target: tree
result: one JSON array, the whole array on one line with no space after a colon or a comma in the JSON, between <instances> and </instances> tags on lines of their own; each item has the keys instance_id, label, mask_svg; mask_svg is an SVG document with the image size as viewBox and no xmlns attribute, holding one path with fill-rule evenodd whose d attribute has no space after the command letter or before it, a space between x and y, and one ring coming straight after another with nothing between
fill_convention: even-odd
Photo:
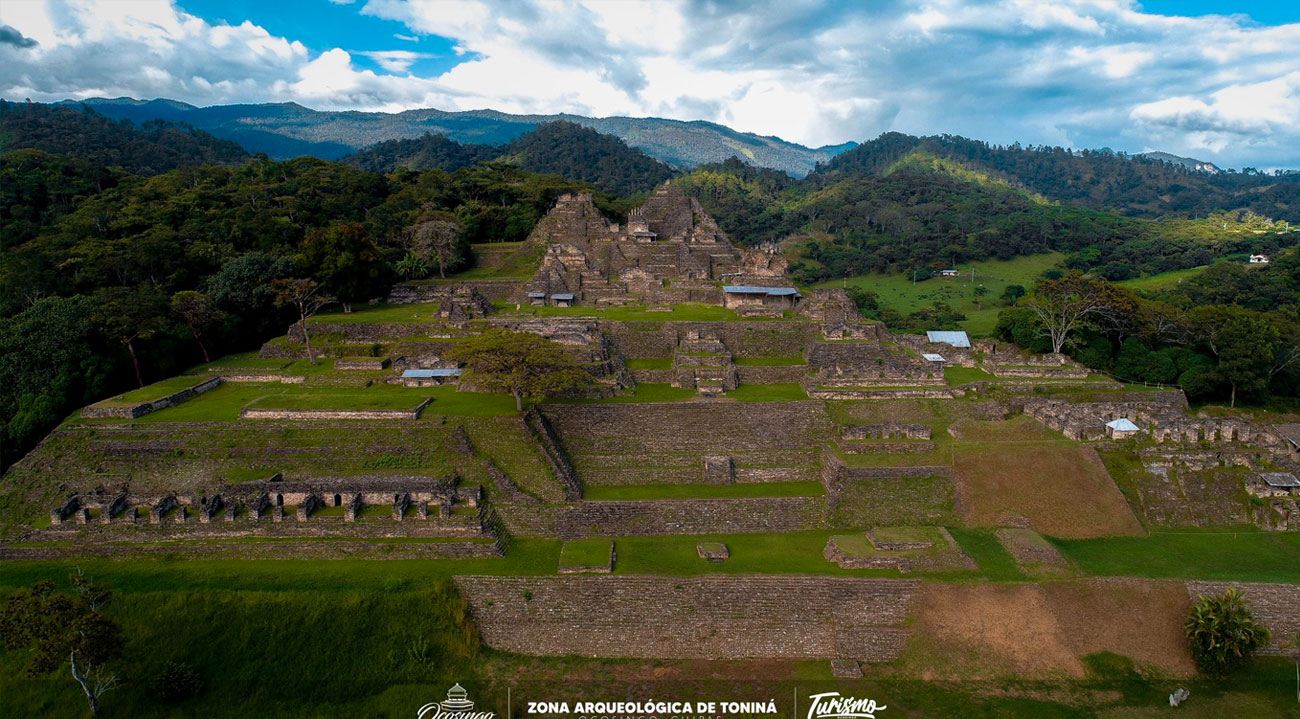
<instances>
[{"instance_id":1,"label":"tree","mask_svg":"<svg viewBox=\"0 0 1300 719\"><path fill-rule=\"evenodd\" d=\"M591 383L591 377L559 344L531 333L494 329L459 344L446 354L449 358L465 365L465 380L490 391L504 391L514 395L517 410L523 410L523 399L549 396L581 388Z\"/></svg>"},{"instance_id":2,"label":"tree","mask_svg":"<svg viewBox=\"0 0 1300 719\"><path fill-rule=\"evenodd\" d=\"M287 278L274 280L272 285L276 293L276 306L292 306L298 314L298 323L304 339L310 363L315 365L316 359L310 340L307 320L318 312L323 307L331 303L334 299L321 293L319 285L312 279Z\"/></svg>"},{"instance_id":3,"label":"tree","mask_svg":"<svg viewBox=\"0 0 1300 719\"><path fill-rule=\"evenodd\" d=\"M202 338L203 332L209 327L222 319L226 314L216 308L209 297L198 291L187 290L172 294L170 306L171 312L189 328L200 349L204 362L210 362L209 354Z\"/></svg>"},{"instance_id":4,"label":"tree","mask_svg":"<svg viewBox=\"0 0 1300 719\"><path fill-rule=\"evenodd\" d=\"M1248 393L1261 393L1267 386L1277 347L1282 342L1278 329L1265 315L1233 305L1212 305L1196 308L1189 314L1198 337L1211 351L1217 359L1216 369L1221 378L1231 386L1231 406L1235 406L1235 400L1239 390Z\"/></svg>"},{"instance_id":5,"label":"tree","mask_svg":"<svg viewBox=\"0 0 1300 719\"><path fill-rule=\"evenodd\" d=\"M461 237L460 227L448 213L439 213L447 217L440 216L420 222L409 229L405 234L403 244L407 250L409 256L414 256L427 265L433 265L437 267L440 277L445 277L447 271L460 265L464 258L464 249Z\"/></svg>"},{"instance_id":6,"label":"tree","mask_svg":"<svg viewBox=\"0 0 1300 719\"><path fill-rule=\"evenodd\" d=\"M1027 292L1024 286L1017 284L1011 284L1005 288L1000 298L1011 306L1015 306L1021 298L1025 296Z\"/></svg>"},{"instance_id":7,"label":"tree","mask_svg":"<svg viewBox=\"0 0 1300 719\"><path fill-rule=\"evenodd\" d=\"M290 259L259 252L252 252L226 261L216 273L208 277L206 284L207 293L217 308L241 316L251 315L267 309L274 301L275 293L270 284L275 279L290 276L294 273L294 265Z\"/></svg>"},{"instance_id":8,"label":"tree","mask_svg":"<svg viewBox=\"0 0 1300 719\"><path fill-rule=\"evenodd\" d=\"M101 696L118 684L116 675L105 671L105 665L121 654L123 642L121 627L102 613L102 608L110 602L111 594L106 587L91 582L78 574L71 577L74 584L74 593L57 592L53 582L46 580L11 594L0 614L0 636L9 650L26 649L31 652L26 671L30 677L50 673L67 663L71 674L86 696L92 714L98 714Z\"/></svg>"},{"instance_id":9,"label":"tree","mask_svg":"<svg viewBox=\"0 0 1300 719\"><path fill-rule=\"evenodd\" d=\"M391 285L391 269L373 242L364 226L354 222L333 223L322 230L317 230L308 234L302 245L301 262L319 283L322 290L335 296L342 304L345 312L351 312L352 304L357 301L364 301L385 293Z\"/></svg>"},{"instance_id":10,"label":"tree","mask_svg":"<svg viewBox=\"0 0 1300 719\"><path fill-rule=\"evenodd\" d=\"M1184 627L1194 661L1202 672L1211 676L1222 676L1243 665L1258 648L1267 644L1270 637L1269 630L1256 621L1245 596L1235 588L1229 587L1223 594L1202 596L1194 603Z\"/></svg>"},{"instance_id":11,"label":"tree","mask_svg":"<svg viewBox=\"0 0 1300 719\"><path fill-rule=\"evenodd\" d=\"M1089 320L1105 313L1115 300L1115 290L1109 283L1087 277L1077 272L1072 272L1057 279L1040 282L1032 294L1025 299L1024 304L1038 319L1051 342L1052 352L1059 354L1069 338L1071 332Z\"/></svg>"},{"instance_id":12,"label":"tree","mask_svg":"<svg viewBox=\"0 0 1300 719\"><path fill-rule=\"evenodd\" d=\"M977 302L977 309L982 310L982 305L983 299L989 292L988 288L983 284L979 284L972 289Z\"/></svg>"},{"instance_id":13,"label":"tree","mask_svg":"<svg viewBox=\"0 0 1300 719\"><path fill-rule=\"evenodd\" d=\"M167 303L165 296L158 287L150 285L137 289L122 287L111 287L100 290L94 294L95 311L94 315L95 323L106 336L121 343L128 351L133 366L137 386L144 387L135 341L142 339L147 339L163 328Z\"/></svg>"}]
</instances>

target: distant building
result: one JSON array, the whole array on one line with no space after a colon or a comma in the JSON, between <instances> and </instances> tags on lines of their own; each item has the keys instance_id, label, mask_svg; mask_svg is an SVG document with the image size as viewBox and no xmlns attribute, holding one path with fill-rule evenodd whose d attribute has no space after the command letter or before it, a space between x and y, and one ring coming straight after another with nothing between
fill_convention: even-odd
<instances>
[{"instance_id":1,"label":"distant building","mask_svg":"<svg viewBox=\"0 0 1300 719\"><path fill-rule=\"evenodd\" d=\"M723 287L724 297L724 306L731 309L748 306L762 306L783 309L793 309L802 295L793 287L768 287L728 285Z\"/></svg>"},{"instance_id":2,"label":"distant building","mask_svg":"<svg viewBox=\"0 0 1300 719\"><path fill-rule=\"evenodd\" d=\"M963 331L926 331L927 338L930 343L942 344L946 344L956 348L963 348L968 349L972 347L967 333Z\"/></svg>"},{"instance_id":3,"label":"distant building","mask_svg":"<svg viewBox=\"0 0 1300 719\"><path fill-rule=\"evenodd\" d=\"M405 387L420 387L437 386L456 383L463 370L456 368L448 369L408 369L402 372L401 382Z\"/></svg>"},{"instance_id":4,"label":"distant building","mask_svg":"<svg viewBox=\"0 0 1300 719\"><path fill-rule=\"evenodd\" d=\"M1268 256L1263 254L1254 254L1250 256L1249 261L1250 264L1267 264L1271 261Z\"/></svg>"},{"instance_id":5,"label":"distant building","mask_svg":"<svg viewBox=\"0 0 1300 719\"><path fill-rule=\"evenodd\" d=\"M959 276L959 271L955 269L946 269L938 271L937 275L944 277L955 277Z\"/></svg>"}]
</instances>

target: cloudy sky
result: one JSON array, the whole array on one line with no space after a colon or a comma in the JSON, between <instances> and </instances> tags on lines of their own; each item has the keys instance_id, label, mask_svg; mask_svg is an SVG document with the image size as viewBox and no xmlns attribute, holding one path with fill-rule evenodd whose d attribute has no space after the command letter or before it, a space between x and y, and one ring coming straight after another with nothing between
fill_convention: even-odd
<instances>
[{"instance_id":1,"label":"cloudy sky","mask_svg":"<svg viewBox=\"0 0 1300 719\"><path fill-rule=\"evenodd\" d=\"M5 0L0 3L0 98L44 101L92 97L172 98L199 105L294 101L313 108L394 111L422 107L704 119L813 146L871 138L888 129L918 134L953 133L998 142L1112 148L1132 152L1159 149L1235 167L1300 167L1300 1L1188 0L758 0L754 2L649 2L586 0L174 0Z\"/></svg>"}]
</instances>

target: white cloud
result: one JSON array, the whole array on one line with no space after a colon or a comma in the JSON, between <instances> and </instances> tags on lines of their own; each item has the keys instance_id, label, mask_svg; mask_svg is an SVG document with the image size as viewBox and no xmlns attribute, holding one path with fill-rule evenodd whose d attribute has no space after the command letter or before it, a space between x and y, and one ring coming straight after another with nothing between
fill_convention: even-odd
<instances>
[{"instance_id":1,"label":"white cloud","mask_svg":"<svg viewBox=\"0 0 1300 719\"><path fill-rule=\"evenodd\" d=\"M538 0L492 3L475 0L368 0L357 12L402 22L410 32L393 36L404 44L431 34L450 38L463 62L436 78L410 74L414 63L430 55L398 48L351 53L337 47L315 56L292 38L275 37L251 20L234 26L210 24L162 0L39 2L0 2L0 23L17 31L16 42L0 42L0 97L45 100L103 95L173 98L198 103L295 101L323 109L493 108L509 112L650 115L713 121L812 145L864 139L886 130L920 133L952 132L997 142L1054 143L1136 150L1154 147L1230 165L1300 166L1300 25L1261 26L1242 16L1169 17L1143 13L1135 0L889 0L841 5L824 0L764 0L742 5L690 1ZM359 69L356 54L369 57L382 71Z\"/></svg>"}]
</instances>

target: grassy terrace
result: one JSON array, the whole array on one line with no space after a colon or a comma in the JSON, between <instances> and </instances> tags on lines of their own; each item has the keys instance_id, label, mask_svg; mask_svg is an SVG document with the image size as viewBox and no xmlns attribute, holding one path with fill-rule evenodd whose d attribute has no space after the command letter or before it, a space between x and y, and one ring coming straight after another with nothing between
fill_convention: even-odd
<instances>
[{"instance_id":1,"label":"grassy terrace","mask_svg":"<svg viewBox=\"0 0 1300 719\"><path fill-rule=\"evenodd\" d=\"M926 278L914 283L911 277L905 274L891 275L874 274L822 283L814 287L861 287L878 293L880 305L907 314L942 301L968 317L961 327L976 336L990 336L996 324L998 312L1006 306L998 299L1008 285L1017 284L1030 288L1044 271L1059 266L1064 257L1060 252L1016 258L1008 261L992 260L960 264L957 268L962 274L956 278ZM972 289L982 283L988 290L981 304ZM972 268L975 272L975 283L970 282Z\"/></svg>"},{"instance_id":2,"label":"grassy terrace","mask_svg":"<svg viewBox=\"0 0 1300 719\"><path fill-rule=\"evenodd\" d=\"M566 567L600 567L609 565L611 546L611 540L600 538L569 541L564 542L559 559L559 565Z\"/></svg>"},{"instance_id":3,"label":"grassy terrace","mask_svg":"<svg viewBox=\"0 0 1300 719\"><path fill-rule=\"evenodd\" d=\"M590 500L638 500L716 498L788 497L821 496L826 492L820 482L803 482L750 482L722 485L689 484L592 486L584 489L584 498Z\"/></svg>"},{"instance_id":4,"label":"grassy terrace","mask_svg":"<svg viewBox=\"0 0 1300 719\"><path fill-rule=\"evenodd\" d=\"M801 355L793 356L753 357L737 357L733 359L734 364L738 366L752 366L756 367L771 366L799 366L807 364L805 358Z\"/></svg>"},{"instance_id":5,"label":"grassy terrace","mask_svg":"<svg viewBox=\"0 0 1300 719\"><path fill-rule=\"evenodd\" d=\"M187 376L176 376L146 386L99 402L95 406L130 406L159 399L192 387L206 380L206 378Z\"/></svg>"},{"instance_id":6,"label":"grassy terrace","mask_svg":"<svg viewBox=\"0 0 1300 719\"><path fill-rule=\"evenodd\" d=\"M238 421L240 412L245 407L284 409L412 409L426 398L434 400L425 411L426 418L444 415L487 417L515 414L514 401L509 395L466 392L457 392L455 387L411 388L393 385L377 384L367 387L341 387L263 383L229 383L183 403L132 421L148 423L225 421ZM121 420L95 420L102 422L125 421Z\"/></svg>"},{"instance_id":7,"label":"grassy terrace","mask_svg":"<svg viewBox=\"0 0 1300 719\"><path fill-rule=\"evenodd\" d=\"M1208 264L1196 267L1168 272L1121 281L1115 284L1131 290L1142 292L1154 292L1173 288L1185 280L1198 276L1207 269Z\"/></svg>"}]
</instances>

